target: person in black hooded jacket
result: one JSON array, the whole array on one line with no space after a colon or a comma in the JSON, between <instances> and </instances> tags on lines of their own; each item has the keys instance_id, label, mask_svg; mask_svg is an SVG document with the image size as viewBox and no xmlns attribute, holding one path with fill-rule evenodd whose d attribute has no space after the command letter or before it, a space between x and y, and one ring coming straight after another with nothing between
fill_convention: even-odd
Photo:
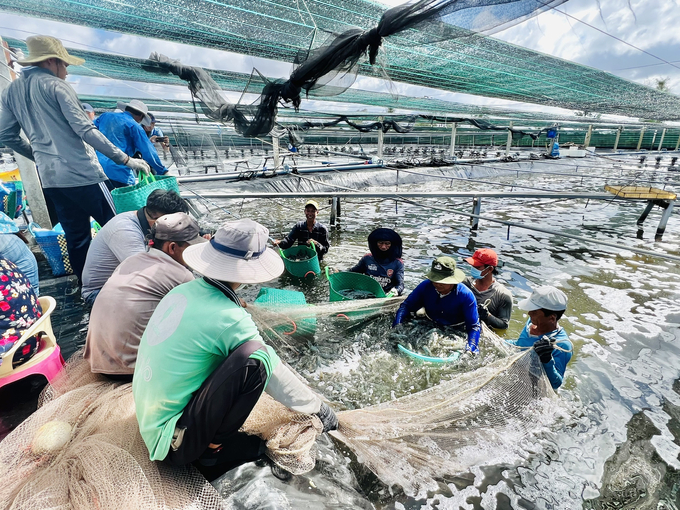
<instances>
[{"instance_id":1,"label":"person in black hooded jacket","mask_svg":"<svg viewBox=\"0 0 680 510\"><path fill-rule=\"evenodd\" d=\"M404 265L401 259L402 253L402 239L394 230L386 228L378 228L368 236L368 240L370 252L363 256L359 262L348 271L366 274L378 282L386 293L393 295L401 295L404 289Z\"/></svg>"}]
</instances>

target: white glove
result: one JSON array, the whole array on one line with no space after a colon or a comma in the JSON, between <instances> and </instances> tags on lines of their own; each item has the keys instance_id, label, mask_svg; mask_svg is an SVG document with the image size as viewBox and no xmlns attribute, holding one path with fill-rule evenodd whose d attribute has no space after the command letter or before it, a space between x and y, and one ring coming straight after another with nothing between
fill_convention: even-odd
<instances>
[{"instance_id":1,"label":"white glove","mask_svg":"<svg viewBox=\"0 0 680 510\"><path fill-rule=\"evenodd\" d=\"M128 158L128 160L125 164L126 166L136 172L141 176L142 174L146 175L150 175L150 166L144 160L133 158Z\"/></svg>"}]
</instances>

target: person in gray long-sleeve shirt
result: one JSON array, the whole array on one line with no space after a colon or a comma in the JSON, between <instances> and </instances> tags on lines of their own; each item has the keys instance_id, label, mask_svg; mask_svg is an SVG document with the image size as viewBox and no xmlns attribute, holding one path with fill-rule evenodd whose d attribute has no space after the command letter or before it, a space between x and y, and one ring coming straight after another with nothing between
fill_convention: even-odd
<instances>
[{"instance_id":1,"label":"person in gray long-sleeve shirt","mask_svg":"<svg viewBox=\"0 0 680 510\"><path fill-rule=\"evenodd\" d=\"M509 290L494 278L498 264L498 256L494 250L488 249L479 249L472 256L464 260L471 265L470 271L473 278L468 278L463 282L473 293L477 301L479 319L490 327L503 330L508 328L513 306L512 295Z\"/></svg>"},{"instance_id":2,"label":"person in gray long-sleeve shirt","mask_svg":"<svg viewBox=\"0 0 680 510\"><path fill-rule=\"evenodd\" d=\"M58 39L46 36L37 36L26 39L30 56L18 63L28 67L21 74L20 78L11 83L0 99L0 143L36 162L45 195L53 204L65 233L70 261L73 271L80 279L91 237L90 228L90 215L103 226L116 214L111 195L104 183L107 179L96 157L95 149L115 161L148 173L148 165L138 160L134 161L112 144L95 127L86 115L74 90L65 80L68 65L81 65L85 60L70 55ZM20 134L22 128L28 138L28 143Z\"/></svg>"}]
</instances>

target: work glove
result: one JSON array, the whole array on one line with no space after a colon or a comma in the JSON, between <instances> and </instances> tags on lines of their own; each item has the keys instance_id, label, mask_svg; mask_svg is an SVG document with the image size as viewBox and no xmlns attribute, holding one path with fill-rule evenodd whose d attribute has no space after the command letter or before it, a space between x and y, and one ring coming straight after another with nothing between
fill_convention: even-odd
<instances>
[{"instance_id":1,"label":"work glove","mask_svg":"<svg viewBox=\"0 0 680 510\"><path fill-rule=\"evenodd\" d=\"M464 353L468 353L473 355L477 355L480 351L479 352L478 344L471 341L467 341Z\"/></svg>"},{"instance_id":2,"label":"work glove","mask_svg":"<svg viewBox=\"0 0 680 510\"><path fill-rule=\"evenodd\" d=\"M124 165L138 173L138 175L149 175L151 171L150 166L144 160L133 158L128 158L128 160Z\"/></svg>"},{"instance_id":3,"label":"work glove","mask_svg":"<svg viewBox=\"0 0 680 510\"><path fill-rule=\"evenodd\" d=\"M550 341L545 338L543 338L534 343L533 348L539 357L540 361L544 364L549 363L552 359L552 355L553 347Z\"/></svg>"},{"instance_id":4,"label":"work glove","mask_svg":"<svg viewBox=\"0 0 680 510\"><path fill-rule=\"evenodd\" d=\"M337 417L334 412L326 402L322 402L319 412L317 414L323 425L323 433L333 430L337 430L339 424Z\"/></svg>"},{"instance_id":5,"label":"work glove","mask_svg":"<svg viewBox=\"0 0 680 510\"><path fill-rule=\"evenodd\" d=\"M392 298L398 296L398 293L396 289L392 289L386 294L386 298Z\"/></svg>"},{"instance_id":6,"label":"work glove","mask_svg":"<svg viewBox=\"0 0 680 510\"><path fill-rule=\"evenodd\" d=\"M478 307L478 313L479 319L483 321L487 319L489 315L489 311L485 304L479 304Z\"/></svg>"}]
</instances>

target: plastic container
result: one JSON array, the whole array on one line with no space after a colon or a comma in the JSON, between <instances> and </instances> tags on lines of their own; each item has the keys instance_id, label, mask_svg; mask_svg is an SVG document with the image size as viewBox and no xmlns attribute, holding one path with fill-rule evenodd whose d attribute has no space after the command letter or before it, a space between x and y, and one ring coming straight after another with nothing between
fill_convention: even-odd
<instances>
[{"instance_id":1,"label":"plastic container","mask_svg":"<svg viewBox=\"0 0 680 510\"><path fill-rule=\"evenodd\" d=\"M340 291L347 290L359 290L369 292L373 294L375 298L385 298L386 295L381 286L377 281L370 277L361 273L341 272L330 274L326 267L326 276L329 282L330 291L329 298L330 302L352 300L340 294Z\"/></svg>"},{"instance_id":2,"label":"plastic container","mask_svg":"<svg viewBox=\"0 0 680 510\"><path fill-rule=\"evenodd\" d=\"M308 276L315 276L321 273L318 257L313 242L311 246L303 245L294 246L285 250L279 250L281 256L284 262L285 269L292 275L300 278L304 278ZM303 256L309 257L304 260L296 261L291 259L302 257Z\"/></svg>"}]
</instances>

